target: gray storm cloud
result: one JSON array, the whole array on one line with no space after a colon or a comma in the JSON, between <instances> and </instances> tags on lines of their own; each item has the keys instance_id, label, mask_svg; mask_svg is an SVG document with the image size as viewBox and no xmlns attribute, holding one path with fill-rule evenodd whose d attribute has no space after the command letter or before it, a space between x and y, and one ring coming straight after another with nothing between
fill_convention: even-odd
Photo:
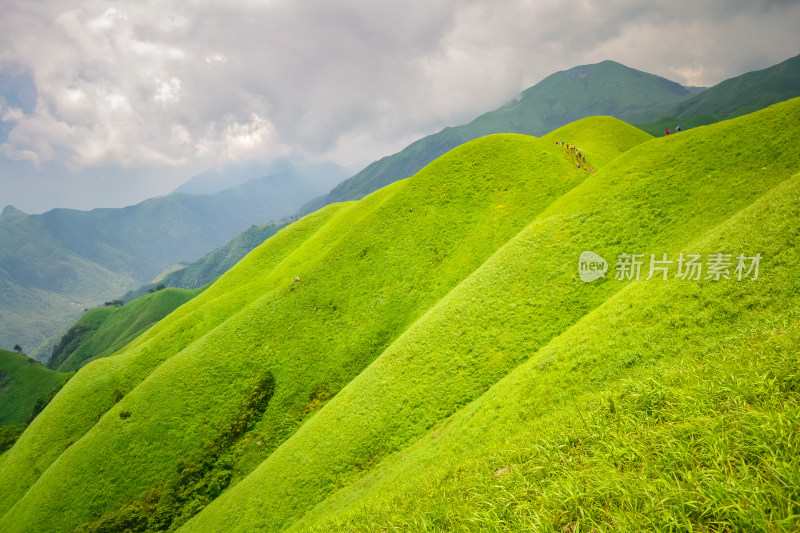
<instances>
[{"instance_id":1,"label":"gray storm cloud","mask_svg":"<svg viewBox=\"0 0 800 533\"><path fill-rule=\"evenodd\" d=\"M800 19L799 2L676 1L665 4L627 0L580 2L512 0L506 2L397 0L393 2L245 0L217 3L198 1L41 1L5 0L0 10L0 71L26 77L35 84L36 105L25 109L0 95L0 158L20 170L22 161L32 169L29 177L0 168L0 183L12 204L14 191L34 186L35 169L61 167L64 184L87 169L113 166L159 173L178 182L194 172L229 161L262 160L295 155L333 160L343 164L368 161L397 150L415 138L470 119L505 102L549 74L575 65L610 59L690 85L709 85L746 71L769 66L797 53L800 43L796 27ZM163 193L153 184L151 194ZM91 187L89 179L76 180Z\"/></svg>"}]
</instances>

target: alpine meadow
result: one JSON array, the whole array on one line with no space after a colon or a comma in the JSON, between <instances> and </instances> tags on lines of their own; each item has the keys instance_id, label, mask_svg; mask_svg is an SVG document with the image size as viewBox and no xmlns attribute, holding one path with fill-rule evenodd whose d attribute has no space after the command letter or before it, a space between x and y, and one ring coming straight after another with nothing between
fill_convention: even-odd
<instances>
[{"instance_id":1,"label":"alpine meadow","mask_svg":"<svg viewBox=\"0 0 800 533\"><path fill-rule=\"evenodd\" d=\"M61 372L11 362L0 368L0 396L12 372L38 387L20 413L28 414L37 398L69 379L0 459L0 532L233 531L800 531L800 206L800 97L746 115L659 138L607 115L582 118L539 137L513 133L482 136L451 149L408 178L395 181L358 200L329 204L278 230L206 288L160 290L117 308L112 306L87 312L51 364ZM581 280L579 258L588 251L608 263L595 281ZM10 420L24 422L24 415L0 411Z\"/></svg>"}]
</instances>

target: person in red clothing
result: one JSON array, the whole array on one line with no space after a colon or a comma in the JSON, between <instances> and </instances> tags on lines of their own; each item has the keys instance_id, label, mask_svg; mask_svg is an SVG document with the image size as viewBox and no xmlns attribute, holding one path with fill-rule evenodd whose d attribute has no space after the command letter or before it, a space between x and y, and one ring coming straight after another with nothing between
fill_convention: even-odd
<instances>
[{"instance_id":1,"label":"person in red clothing","mask_svg":"<svg viewBox=\"0 0 800 533\"><path fill-rule=\"evenodd\" d=\"M670 136L670 131L667 127L666 132L667 137L669 134Z\"/></svg>"}]
</instances>

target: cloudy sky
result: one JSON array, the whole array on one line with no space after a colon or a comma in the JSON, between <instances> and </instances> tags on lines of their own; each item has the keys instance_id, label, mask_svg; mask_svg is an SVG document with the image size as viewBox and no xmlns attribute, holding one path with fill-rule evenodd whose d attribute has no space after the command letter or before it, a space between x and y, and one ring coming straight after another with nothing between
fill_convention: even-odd
<instances>
[{"instance_id":1,"label":"cloudy sky","mask_svg":"<svg viewBox=\"0 0 800 533\"><path fill-rule=\"evenodd\" d=\"M366 164L444 126L465 122L504 103L553 72L609 59L686 84L707 86L748 71L764 68L800 53L800 2L788 0L672 0L666 3L643 0L391 0L212 0L0 0L0 208L8 203L32 213L55 207L91 208L128 205L170 191L195 174L234 162L286 158L334 161L343 165Z\"/></svg>"}]
</instances>

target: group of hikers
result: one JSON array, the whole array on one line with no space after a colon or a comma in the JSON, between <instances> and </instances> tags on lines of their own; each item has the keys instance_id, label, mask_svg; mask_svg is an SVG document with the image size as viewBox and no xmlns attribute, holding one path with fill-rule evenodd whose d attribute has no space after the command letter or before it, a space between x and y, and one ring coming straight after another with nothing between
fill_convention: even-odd
<instances>
[{"instance_id":1,"label":"group of hikers","mask_svg":"<svg viewBox=\"0 0 800 533\"><path fill-rule=\"evenodd\" d=\"M577 168L581 168L581 161L586 164L586 158L584 153L573 144L571 146L570 143L561 140L554 143L557 145L564 146L568 149L571 149L577 157Z\"/></svg>"},{"instance_id":2,"label":"group of hikers","mask_svg":"<svg viewBox=\"0 0 800 533\"><path fill-rule=\"evenodd\" d=\"M677 133L681 131L681 126L679 125L675 128L674 132ZM666 129L666 134L667 136L671 134L671 132L669 128Z\"/></svg>"}]
</instances>

